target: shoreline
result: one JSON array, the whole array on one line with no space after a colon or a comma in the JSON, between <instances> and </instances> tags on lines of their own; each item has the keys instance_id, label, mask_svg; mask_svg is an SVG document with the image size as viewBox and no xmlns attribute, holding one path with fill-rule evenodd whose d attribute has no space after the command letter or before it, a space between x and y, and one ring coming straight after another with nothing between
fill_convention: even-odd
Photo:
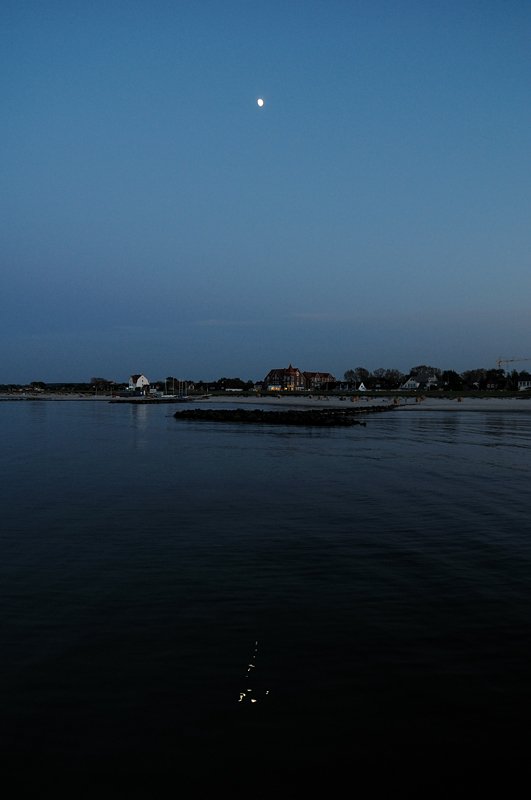
<instances>
[{"instance_id":1,"label":"shoreline","mask_svg":"<svg viewBox=\"0 0 531 800\"><path fill-rule=\"evenodd\" d=\"M190 397L186 404L210 405L215 404L237 406L263 406L281 408L313 408L317 409L334 408L350 409L355 408L361 413L365 407L378 406L392 406L399 411L484 411L493 412L531 411L531 396L521 397L481 397L443 398L424 396L402 397L387 395L380 397L376 396L330 397L322 396L302 397L279 396L281 397L237 396ZM7 394L0 394L0 402L103 402L119 404L111 395L64 395L47 393L37 395L23 394L19 395ZM154 400L153 405L163 404L182 405L182 401ZM132 404L129 400L123 404Z\"/></svg>"},{"instance_id":2,"label":"shoreline","mask_svg":"<svg viewBox=\"0 0 531 800\"><path fill-rule=\"evenodd\" d=\"M531 411L531 397L521 398L516 397L500 398L475 398L465 397L460 400L444 398L416 397L401 398L389 396L381 397L370 396L357 399L353 401L349 398L345 400L341 400L337 397L325 399L316 397L312 398L292 398L288 397L274 398L212 398L210 402L264 405L280 407L306 408L310 407L319 408L350 408L354 407L360 412L373 406L393 406L396 411L420 411L424 412L437 411L496 411L500 412L515 411Z\"/></svg>"}]
</instances>

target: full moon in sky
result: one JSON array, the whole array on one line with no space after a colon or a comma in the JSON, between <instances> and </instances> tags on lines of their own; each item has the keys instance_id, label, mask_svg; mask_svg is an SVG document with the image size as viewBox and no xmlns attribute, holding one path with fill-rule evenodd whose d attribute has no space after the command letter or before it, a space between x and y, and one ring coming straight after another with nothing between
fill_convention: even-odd
<instances>
[{"instance_id":1,"label":"full moon in sky","mask_svg":"<svg viewBox=\"0 0 531 800\"><path fill-rule=\"evenodd\" d=\"M263 107L264 105L264 100L262 98L258 98L256 102L259 107Z\"/></svg>"}]
</instances>

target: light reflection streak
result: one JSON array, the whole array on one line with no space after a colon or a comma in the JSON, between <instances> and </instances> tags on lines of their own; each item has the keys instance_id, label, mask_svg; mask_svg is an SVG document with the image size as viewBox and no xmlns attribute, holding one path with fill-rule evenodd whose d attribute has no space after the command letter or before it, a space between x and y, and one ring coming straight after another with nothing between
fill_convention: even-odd
<instances>
[{"instance_id":1,"label":"light reflection streak","mask_svg":"<svg viewBox=\"0 0 531 800\"><path fill-rule=\"evenodd\" d=\"M249 702L252 704L258 703L258 698L253 693L253 689L248 685L246 685L245 689L239 692L239 702ZM247 670L245 676L245 681L248 682L252 671L256 669L256 663L258 651L258 641L255 641L253 654L250 661L247 666ZM269 695L269 689L266 689L264 693L265 696Z\"/></svg>"}]
</instances>

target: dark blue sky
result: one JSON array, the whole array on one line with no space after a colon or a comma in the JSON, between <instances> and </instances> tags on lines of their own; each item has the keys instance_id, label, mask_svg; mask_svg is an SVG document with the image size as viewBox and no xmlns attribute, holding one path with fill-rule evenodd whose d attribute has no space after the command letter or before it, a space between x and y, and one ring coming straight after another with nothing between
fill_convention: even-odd
<instances>
[{"instance_id":1,"label":"dark blue sky","mask_svg":"<svg viewBox=\"0 0 531 800\"><path fill-rule=\"evenodd\" d=\"M531 357L531 102L531 4L526 1L396 2L341 0L295 2L82 0L3 0L0 9L0 52L2 101L1 174L0 382L88 380L95 375L120 380L141 371L152 380L170 375L191 379L231 376L260 380L271 368L293 364L304 370L327 370L339 376L352 367L408 369L420 362L459 370L494 365L498 357Z\"/></svg>"}]
</instances>

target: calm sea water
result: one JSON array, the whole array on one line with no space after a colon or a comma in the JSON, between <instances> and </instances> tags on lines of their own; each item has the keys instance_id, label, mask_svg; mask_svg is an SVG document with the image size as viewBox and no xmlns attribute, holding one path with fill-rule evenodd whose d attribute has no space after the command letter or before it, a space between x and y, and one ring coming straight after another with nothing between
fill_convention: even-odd
<instances>
[{"instance_id":1,"label":"calm sea water","mask_svg":"<svg viewBox=\"0 0 531 800\"><path fill-rule=\"evenodd\" d=\"M414 776L425 762L437 763L448 772L458 764L491 764L502 757L513 768L527 758L531 678L531 501L531 413L396 411L368 416L366 427L317 430L184 422L172 417L176 407L40 401L0 403L2 524L0 573L2 748L3 763L23 776L71 775L82 786L91 779L141 786L168 775L180 786L210 777L226 787L242 782L251 795L267 779L298 784L372 770L375 780L400 765Z\"/></svg>"}]
</instances>

